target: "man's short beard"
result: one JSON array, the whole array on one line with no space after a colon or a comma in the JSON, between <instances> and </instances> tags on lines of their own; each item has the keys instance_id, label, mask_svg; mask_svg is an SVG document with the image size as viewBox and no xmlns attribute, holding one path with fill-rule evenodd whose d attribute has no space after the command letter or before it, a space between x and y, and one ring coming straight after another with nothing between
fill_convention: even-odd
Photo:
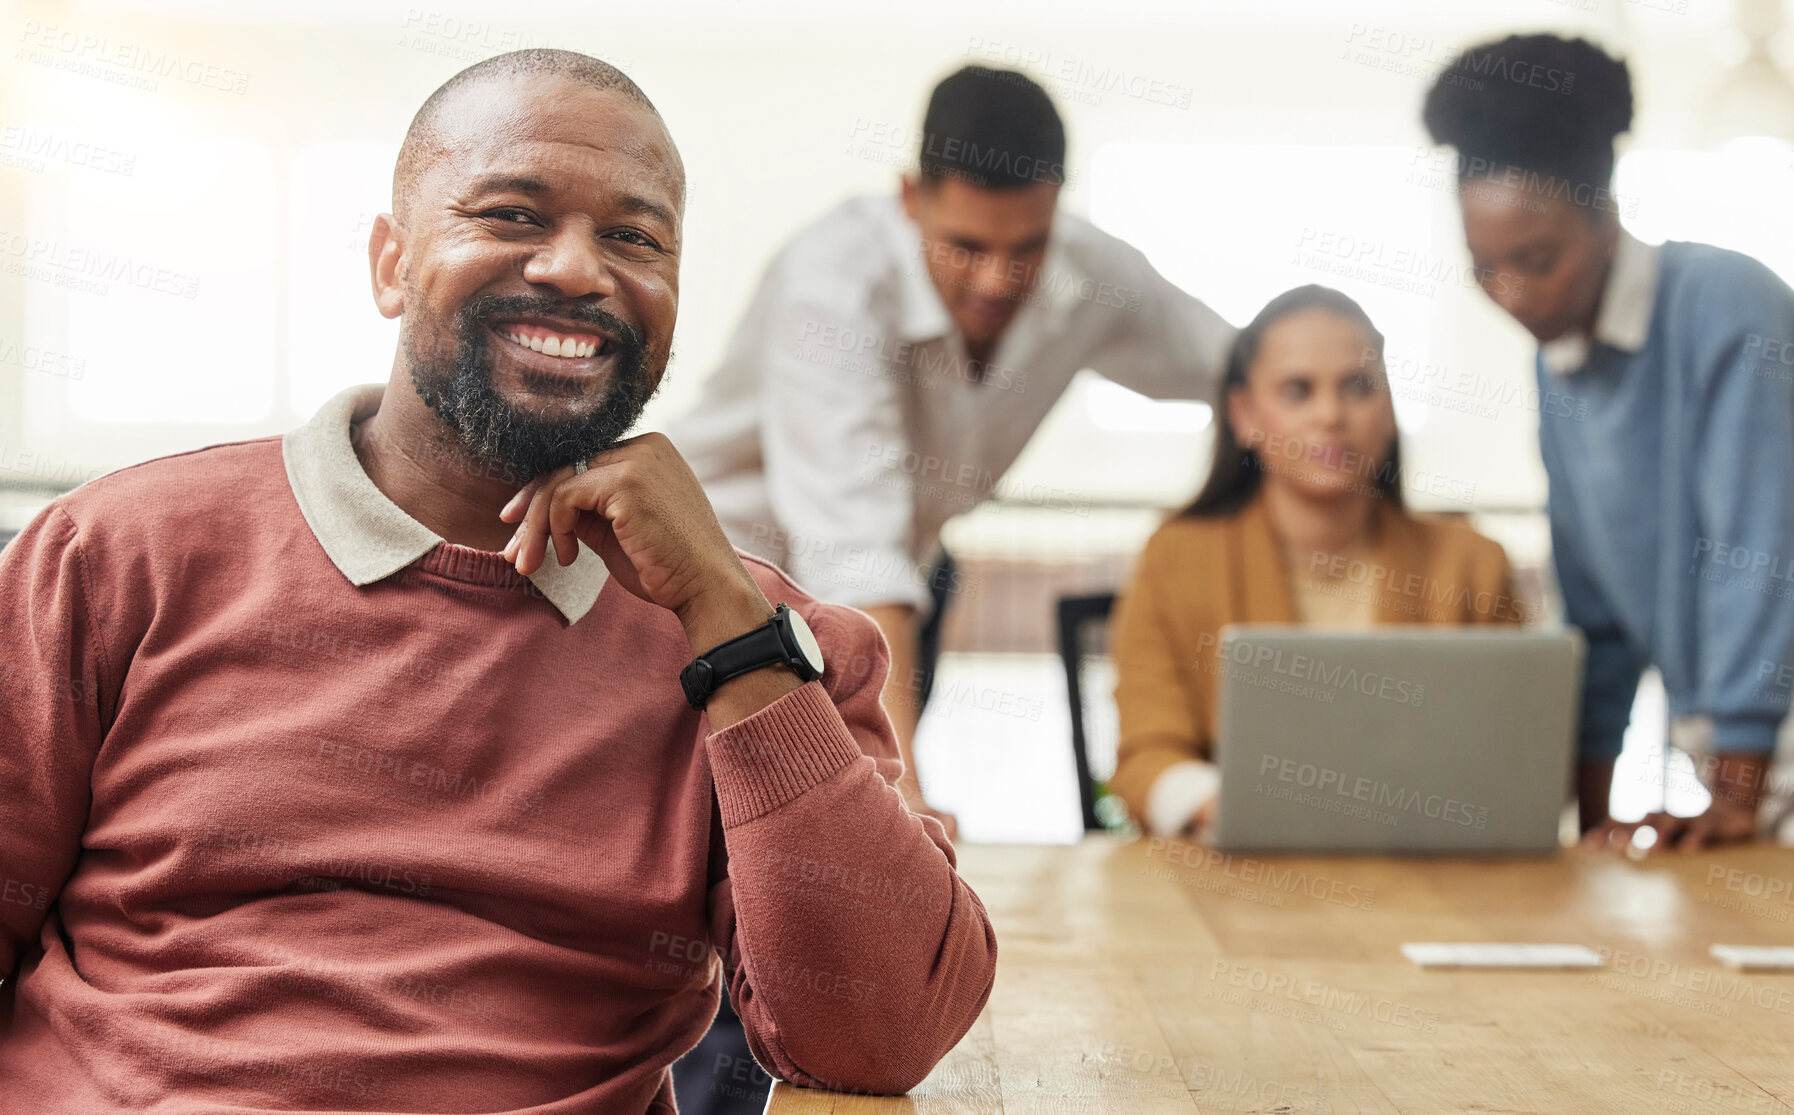
<instances>
[{"instance_id":1,"label":"man's short beard","mask_svg":"<svg viewBox=\"0 0 1794 1115\"><path fill-rule=\"evenodd\" d=\"M489 296L472 300L458 311L452 324L457 347L451 362L437 353L420 351L415 330L406 330L405 347L409 373L418 395L457 434L472 458L504 473L519 484L580 460L586 460L622 441L659 386L648 377L646 343L637 330L603 309L587 304L568 304L527 296ZM561 420L539 418L522 410L501 396L494 384L494 361L490 353L491 323L497 317L536 314L590 325L616 339L611 377L596 408L588 414Z\"/></svg>"}]
</instances>

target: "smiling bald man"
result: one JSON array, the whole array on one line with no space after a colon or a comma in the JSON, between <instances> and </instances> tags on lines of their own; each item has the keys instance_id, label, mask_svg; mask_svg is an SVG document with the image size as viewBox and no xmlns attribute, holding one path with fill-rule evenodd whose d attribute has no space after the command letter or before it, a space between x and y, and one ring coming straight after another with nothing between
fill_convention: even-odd
<instances>
[{"instance_id":1,"label":"smiling bald man","mask_svg":"<svg viewBox=\"0 0 1794 1115\"><path fill-rule=\"evenodd\" d=\"M392 214L378 219L369 242L375 302L402 330L388 384L348 390L287 436L220 445L127 468L53 501L0 559L0 1077L8 1111L672 1112L669 1067L709 1026L725 978L760 1063L783 1080L844 1090L904 1092L970 1027L992 989L996 940L938 822L912 814L894 788L902 767L880 698L887 652L865 614L813 600L771 566L732 550L693 475L664 437L624 438L664 374L676 317L684 178L677 150L648 98L613 67L576 53L532 49L479 63L438 89L414 120L396 168Z\"/></svg>"}]
</instances>

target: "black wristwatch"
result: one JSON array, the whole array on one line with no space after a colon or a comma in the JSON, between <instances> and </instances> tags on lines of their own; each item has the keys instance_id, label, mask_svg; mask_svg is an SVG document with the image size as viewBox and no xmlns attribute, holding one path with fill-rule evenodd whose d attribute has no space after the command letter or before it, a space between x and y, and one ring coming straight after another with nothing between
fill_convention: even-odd
<instances>
[{"instance_id":1,"label":"black wristwatch","mask_svg":"<svg viewBox=\"0 0 1794 1115\"><path fill-rule=\"evenodd\" d=\"M769 666L786 665L805 683L820 677L824 669L823 657L816 639L802 616L781 603L764 625L722 643L694 659L680 674L681 684L691 708L701 711L720 685L737 676Z\"/></svg>"}]
</instances>

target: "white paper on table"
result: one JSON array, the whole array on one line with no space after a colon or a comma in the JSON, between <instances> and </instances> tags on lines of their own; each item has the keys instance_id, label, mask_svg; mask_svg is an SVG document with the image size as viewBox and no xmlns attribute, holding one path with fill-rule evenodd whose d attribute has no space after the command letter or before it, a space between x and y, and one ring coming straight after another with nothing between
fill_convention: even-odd
<instances>
[{"instance_id":1,"label":"white paper on table","mask_svg":"<svg viewBox=\"0 0 1794 1115\"><path fill-rule=\"evenodd\" d=\"M1602 961L1595 952L1581 945L1565 944L1486 943L1405 943L1401 947L1402 954L1422 968L1516 968L1573 969L1601 967Z\"/></svg>"},{"instance_id":2,"label":"white paper on table","mask_svg":"<svg viewBox=\"0 0 1794 1115\"><path fill-rule=\"evenodd\" d=\"M1794 946L1750 946L1715 944L1710 947L1710 954L1731 968L1750 971L1794 971Z\"/></svg>"}]
</instances>

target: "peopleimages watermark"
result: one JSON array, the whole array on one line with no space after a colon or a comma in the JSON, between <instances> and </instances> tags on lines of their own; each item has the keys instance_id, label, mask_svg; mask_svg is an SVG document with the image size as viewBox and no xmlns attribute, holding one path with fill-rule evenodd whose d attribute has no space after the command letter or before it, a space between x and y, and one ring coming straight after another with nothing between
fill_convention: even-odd
<instances>
[{"instance_id":1,"label":"peopleimages watermark","mask_svg":"<svg viewBox=\"0 0 1794 1115\"><path fill-rule=\"evenodd\" d=\"M256 620L249 633L253 656L261 660L295 666L319 666L326 659L352 664L374 662L389 663L418 681L435 681L451 668L447 661L423 656L394 652L391 648L344 637L340 631L275 621L264 616Z\"/></svg>"},{"instance_id":2,"label":"peopleimages watermark","mask_svg":"<svg viewBox=\"0 0 1794 1115\"><path fill-rule=\"evenodd\" d=\"M1543 213L1546 200L1563 199L1578 207L1618 212L1629 218L1637 216L1638 200L1635 196L1618 194L1607 184L1576 180L1478 156L1464 156L1453 148L1415 147L1403 182L1429 189L1450 190L1485 201L1493 197L1493 187L1505 187L1522 191L1512 204L1526 212Z\"/></svg>"},{"instance_id":3,"label":"peopleimages watermark","mask_svg":"<svg viewBox=\"0 0 1794 1115\"><path fill-rule=\"evenodd\" d=\"M1219 643L1217 634L1205 632L1198 636L1196 649L1199 659L1212 658L1207 665L1212 672L1227 673L1230 667L1266 673L1320 686L1331 694L1351 691L1399 704L1420 707L1425 695L1425 685L1337 662L1331 663L1317 656L1291 652L1242 640Z\"/></svg>"},{"instance_id":4,"label":"peopleimages watermark","mask_svg":"<svg viewBox=\"0 0 1794 1115\"><path fill-rule=\"evenodd\" d=\"M1747 1090L1729 1082L1721 1082L1665 1067L1658 1070L1655 1083L1659 1091L1673 1093L1674 1098L1662 1100L1658 1110L1685 1115L1713 1115L1716 1111L1737 1112L1746 1115L1794 1115L1794 1108L1756 1085L1746 1083Z\"/></svg>"},{"instance_id":5,"label":"peopleimages watermark","mask_svg":"<svg viewBox=\"0 0 1794 1115\"><path fill-rule=\"evenodd\" d=\"M1140 312L1145 290L1093 276L1081 270L1010 259L995 277L1018 292L1012 296L1017 305L1033 305L1051 308L1055 299L1069 297L1080 302L1130 313ZM919 241L913 257L905 265L905 272L912 276L926 276L936 284L956 289L968 289L975 284L963 276L968 272L986 275L996 261L994 254L940 241Z\"/></svg>"},{"instance_id":6,"label":"peopleimages watermark","mask_svg":"<svg viewBox=\"0 0 1794 1115\"><path fill-rule=\"evenodd\" d=\"M1062 163L1045 161L1025 155L1007 156L1004 152L978 148L974 143L937 133L926 133L919 127L857 115L848 131L843 153L857 159L901 170L915 167L926 161L976 161L984 171L1003 170L1007 177L1042 183L1057 183L1064 191L1075 188L1076 172ZM965 173L956 167L954 173Z\"/></svg>"},{"instance_id":7,"label":"peopleimages watermark","mask_svg":"<svg viewBox=\"0 0 1794 1115\"><path fill-rule=\"evenodd\" d=\"M1464 413L1493 420L1500 417L1502 408L1512 407L1545 416L1585 421L1590 411L1588 402L1554 390L1541 391L1537 386L1525 387L1509 379L1493 377L1473 369L1452 369L1445 365L1410 356L1390 354L1367 346L1363 358L1368 365L1381 361L1393 397L1407 399L1440 410Z\"/></svg>"},{"instance_id":8,"label":"peopleimages watermark","mask_svg":"<svg viewBox=\"0 0 1794 1115\"><path fill-rule=\"evenodd\" d=\"M408 801L429 794L442 795L432 800L424 797L426 804L443 807L471 800L493 802L515 813L542 815L546 795L539 789L518 787L461 771L453 771L413 757L326 739L318 747L315 758L336 768L355 771L378 786L402 793Z\"/></svg>"},{"instance_id":9,"label":"peopleimages watermark","mask_svg":"<svg viewBox=\"0 0 1794 1115\"><path fill-rule=\"evenodd\" d=\"M1401 292L1433 297L1442 286L1452 285L1468 289L1481 289L1498 298L1524 291L1525 279L1510 273L1459 262L1455 257L1399 245L1394 246L1377 238L1304 226L1295 245L1296 253L1291 262L1315 271L1360 280Z\"/></svg>"},{"instance_id":10,"label":"peopleimages watermark","mask_svg":"<svg viewBox=\"0 0 1794 1115\"><path fill-rule=\"evenodd\" d=\"M718 1054L712 1069L711 1091L729 1098L741 1100L752 1098L762 1102L770 1090L772 1079L752 1057L739 1057L728 1054ZM724 1083L725 1073L735 1083Z\"/></svg>"},{"instance_id":11,"label":"peopleimages watermark","mask_svg":"<svg viewBox=\"0 0 1794 1115\"><path fill-rule=\"evenodd\" d=\"M1779 600L1794 600L1794 562L1788 555L1722 542L1706 536L1696 539L1688 572L1709 583L1745 589Z\"/></svg>"},{"instance_id":12,"label":"peopleimages watermark","mask_svg":"<svg viewBox=\"0 0 1794 1115\"><path fill-rule=\"evenodd\" d=\"M1748 1004L1763 1010L1786 1015L1794 1013L1794 985L1753 980L1714 969L1682 964L1607 946L1598 946L1595 951L1610 971L1598 981L1603 988L1666 1002L1689 1009L1728 1018L1732 1004ZM1664 987L1640 989L1621 979L1622 975L1653 984L1668 984Z\"/></svg>"},{"instance_id":13,"label":"peopleimages watermark","mask_svg":"<svg viewBox=\"0 0 1794 1115\"><path fill-rule=\"evenodd\" d=\"M10 338L0 338L0 363L11 364L28 371L37 372L72 381L84 380L87 359L39 346L19 343Z\"/></svg>"},{"instance_id":14,"label":"peopleimages watermark","mask_svg":"<svg viewBox=\"0 0 1794 1115\"><path fill-rule=\"evenodd\" d=\"M382 1078L365 1073L358 1067L340 1066L314 1061L290 1059L290 1054L281 1053L246 1056L243 1042L239 1039L218 1037L177 1027L170 1027L158 1040L165 1062L172 1064L178 1057L180 1070L212 1078L228 1078L234 1085L248 1079L272 1088L296 1086L347 1093L363 1098L372 1096L383 1084ZM286 977L276 976L277 981L284 982Z\"/></svg>"},{"instance_id":15,"label":"peopleimages watermark","mask_svg":"<svg viewBox=\"0 0 1794 1115\"><path fill-rule=\"evenodd\" d=\"M651 955L645 966L663 974L673 975L684 981L701 981L707 984L713 973L713 958L717 954L707 939L690 937L657 929L651 933L648 950Z\"/></svg>"},{"instance_id":16,"label":"peopleimages watermark","mask_svg":"<svg viewBox=\"0 0 1794 1115\"><path fill-rule=\"evenodd\" d=\"M1020 393L1028 386L1028 373L1011 366L976 360L958 353L946 345L893 339L879 331L842 326L816 319L805 319L800 325L795 357L810 362L933 390L950 381L974 382L992 390Z\"/></svg>"},{"instance_id":17,"label":"peopleimages watermark","mask_svg":"<svg viewBox=\"0 0 1794 1115\"><path fill-rule=\"evenodd\" d=\"M1480 47L1463 49L1442 48L1434 38L1371 24L1353 23L1346 40L1347 46L1341 60L1410 77L1431 80L1448 66L1459 71L1442 77L1445 82L1479 93L1491 86L1517 85L1568 96L1574 90L1575 72L1539 64L1527 58L1510 58L1504 53Z\"/></svg>"},{"instance_id":18,"label":"peopleimages watermark","mask_svg":"<svg viewBox=\"0 0 1794 1115\"><path fill-rule=\"evenodd\" d=\"M1225 989L1208 988L1202 997L1245 1006L1252 1010L1278 1014L1340 1030L1346 1028L1346 1019L1362 1019L1431 1034L1438 1030L1439 1013L1366 992L1351 991L1314 980L1225 959L1212 960L1208 979L1213 984L1225 984ZM1238 992L1261 994L1266 998L1253 1000Z\"/></svg>"},{"instance_id":19,"label":"peopleimages watermark","mask_svg":"<svg viewBox=\"0 0 1794 1115\"><path fill-rule=\"evenodd\" d=\"M1104 94L1119 94L1145 103L1187 109L1193 101L1193 87L1170 82L1121 67L1060 54L1048 49L1025 46L1016 43L973 36L968 39L965 53L980 61L1013 69L1030 71L1063 100L1092 105L1100 104Z\"/></svg>"},{"instance_id":20,"label":"peopleimages watermark","mask_svg":"<svg viewBox=\"0 0 1794 1115\"><path fill-rule=\"evenodd\" d=\"M128 176L133 174L137 159L135 152L125 152L84 140L72 140L59 132L26 124L13 124L0 131L0 164L40 174L53 162L72 167Z\"/></svg>"},{"instance_id":21,"label":"peopleimages watermark","mask_svg":"<svg viewBox=\"0 0 1794 1115\"><path fill-rule=\"evenodd\" d=\"M1794 794L1794 770L1777 770L1774 764L1727 754L1691 754L1683 751L1688 767L1654 763L1640 764L1632 779L1639 784L1663 788L1669 792L1696 794L1703 791L1714 799L1755 809L1763 797L1778 797ZM1752 699L1787 701L1788 693L1760 688L1752 693ZM1771 661L1759 665L1759 679L1767 676L1765 670L1788 669Z\"/></svg>"},{"instance_id":22,"label":"peopleimages watermark","mask_svg":"<svg viewBox=\"0 0 1794 1115\"><path fill-rule=\"evenodd\" d=\"M1706 883L1710 888L1717 882L1727 891L1769 903L1779 903L1794 908L1794 880L1784 876L1769 876L1756 872L1715 864L1708 867Z\"/></svg>"},{"instance_id":23,"label":"peopleimages watermark","mask_svg":"<svg viewBox=\"0 0 1794 1115\"><path fill-rule=\"evenodd\" d=\"M1326 468L1342 478L1346 489L1357 494L1380 495L1384 485L1398 486L1410 494L1423 494L1452 502L1472 503L1476 492L1476 484L1440 472L1397 465L1390 459L1349 449L1337 451L1338 463L1328 467L1325 460L1336 451L1327 446L1282 434L1254 430L1242 442L1242 447L1253 452L1260 470L1289 476L1300 465Z\"/></svg>"},{"instance_id":24,"label":"peopleimages watermark","mask_svg":"<svg viewBox=\"0 0 1794 1115\"><path fill-rule=\"evenodd\" d=\"M1746 335L1743 353L1744 358L1750 362L1753 375L1758 378L1769 379L1784 383L1794 383L1794 341L1753 333Z\"/></svg>"},{"instance_id":25,"label":"peopleimages watermark","mask_svg":"<svg viewBox=\"0 0 1794 1115\"><path fill-rule=\"evenodd\" d=\"M1036 483L1004 482L1002 474L988 467L917 451L904 445L868 442L862 455L861 477L882 486L897 488L970 509L989 495L1086 517L1090 514L1090 498L1085 494L1055 486Z\"/></svg>"},{"instance_id":26,"label":"peopleimages watermark","mask_svg":"<svg viewBox=\"0 0 1794 1115\"><path fill-rule=\"evenodd\" d=\"M190 58L170 50L122 39L29 21L25 22L13 59L152 92L158 90L160 78L240 95L247 93L248 74L227 67Z\"/></svg>"},{"instance_id":27,"label":"peopleimages watermark","mask_svg":"<svg viewBox=\"0 0 1794 1115\"><path fill-rule=\"evenodd\" d=\"M465 62L479 61L498 53L561 45L550 38L536 36L515 27L503 26L476 19L467 19L436 9L409 7L401 24L398 44L420 52ZM633 66L630 60L603 54L600 59L625 71Z\"/></svg>"},{"instance_id":28,"label":"peopleimages watermark","mask_svg":"<svg viewBox=\"0 0 1794 1115\"><path fill-rule=\"evenodd\" d=\"M1503 591L1492 591L1399 569L1376 562L1315 550L1311 554L1307 573L1312 577L1318 573L1340 585L1311 582L1311 586L1334 595L1347 584L1390 596L1378 598L1382 606L1411 602L1413 607L1397 607L1400 611L1437 617L1448 608L1453 613L1528 624L1536 623L1539 618L1539 606Z\"/></svg>"},{"instance_id":29,"label":"peopleimages watermark","mask_svg":"<svg viewBox=\"0 0 1794 1115\"><path fill-rule=\"evenodd\" d=\"M1238 1110L1226 1100L1237 1099L1247 1101L1250 1110L1272 1110L1290 1115L1300 1112L1330 1112L1327 1102L1308 1086L1260 1078L1247 1071L1207 1065L1198 1060L1181 1061L1169 1053L1116 1042L1103 1042L1093 1050L1079 1051L1107 1078L1113 1079L1117 1068L1143 1080L1162 1081L1167 1096L1194 1096L1204 1111Z\"/></svg>"},{"instance_id":30,"label":"peopleimages watermark","mask_svg":"<svg viewBox=\"0 0 1794 1115\"><path fill-rule=\"evenodd\" d=\"M0 902L18 905L41 911L46 909L50 893L49 887L8 877L0 881Z\"/></svg>"},{"instance_id":31,"label":"peopleimages watermark","mask_svg":"<svg viewBox=\"0 0 1794 1115\"><path fill-rule=\"evenodd\" d=\"M1754 678L1758 684L1752 695L1754 699L1787 702L1794 693L1794 665L1762 658L1758 663Z\"/></svg>"},{"instance_id":32,"label":"peopleimages watermark","mask_svg":"<svg viewBox=\"0 0 1794 1115\"><path fill-rule=\"evenodd\" d=\"M40 483L46 487L74 487L105 475L108 470L89 466L56 457L44 450L33 450L20 445L0 443L0 472Z\"/></svg>"},{"instance_id":33,"label":"peopleimages watermark","mask_svg":"<svg viewBox=\"0 0 1794 1115\"><path fill-rule=\"evenodd\" d=\"M1279 783L1304 789L1342 801L1360 802L1479 830L1486 828L1490 808L1437 793L1427 794L1380 780L1290 758L1267 754L1260 759L1260 786L1266 785L1266 776Z\"/></svg>"},{"instance_id":34,"label":"peopleimages watermark","mask_svg":"<svg viewBox=\"0 0 1794 1115\"><path fill-rule=\"evenodd\" d=\"M775 564L797 572L801 578L823 580L838 587L884 592L907 586L930 588L933 572L898 552L878 547L810 536L757 522L750 531L748 551L783 555ZM977 595L978 578L954 569L944 587L947 592L970 600Z\"/></svg>"},{"instance_id":35,"label":"peopleimages watermark","mask_svg":"<svg viewBox=\"0 0 1794 1115\"><path fill-rule=\"evenodd\" d=\"M67 244L59 240L32 236L16 231L0 231L0 271L84 293L108 294L113 282L140 290L191 299L197 296L200 278L104 250Z\"/></svg>"},{"instance_id":36,"label":"peopleimages watermark","mask_svg":"<svg viewBox=\"0 0 1794 1115\"><path fill-rule=\"evenodd\" d=\"M1168 864L1192 869L1200 875L1169 874L1187 884L1211 891L1217 888L1200 885L1208 881L1231 881L1250 887L1264 887L1267 893L1240 892L1235 896L1268 905L1281 907L1283 895L1302 895L1348 908L1370 909L1375 899L1375 889L1322 874L1310 874L1305 868L1284 866L1271 861L1233 855L1214 848L1156 835L1148 841L1146 852L1149 862L1143 871L1162 878L1167 877L1149 861L1162 859Z\"/></svg>"},{"instance_id":37,"label":"peopleimages watermark","mask_svg":"<svg viewBox=\"0 0 1794 1115\"><path fill-rule=\"evenodd\" d=\"M870 870L858 865L819 860L801 852L773 852L765 866L777 865L779 878L804 886L809 897L828 904L849 906L889 917L911 912L944 913L950 900L950 888L942 888L933 881L918 883Z\"/></svg>"}]
</instances>

